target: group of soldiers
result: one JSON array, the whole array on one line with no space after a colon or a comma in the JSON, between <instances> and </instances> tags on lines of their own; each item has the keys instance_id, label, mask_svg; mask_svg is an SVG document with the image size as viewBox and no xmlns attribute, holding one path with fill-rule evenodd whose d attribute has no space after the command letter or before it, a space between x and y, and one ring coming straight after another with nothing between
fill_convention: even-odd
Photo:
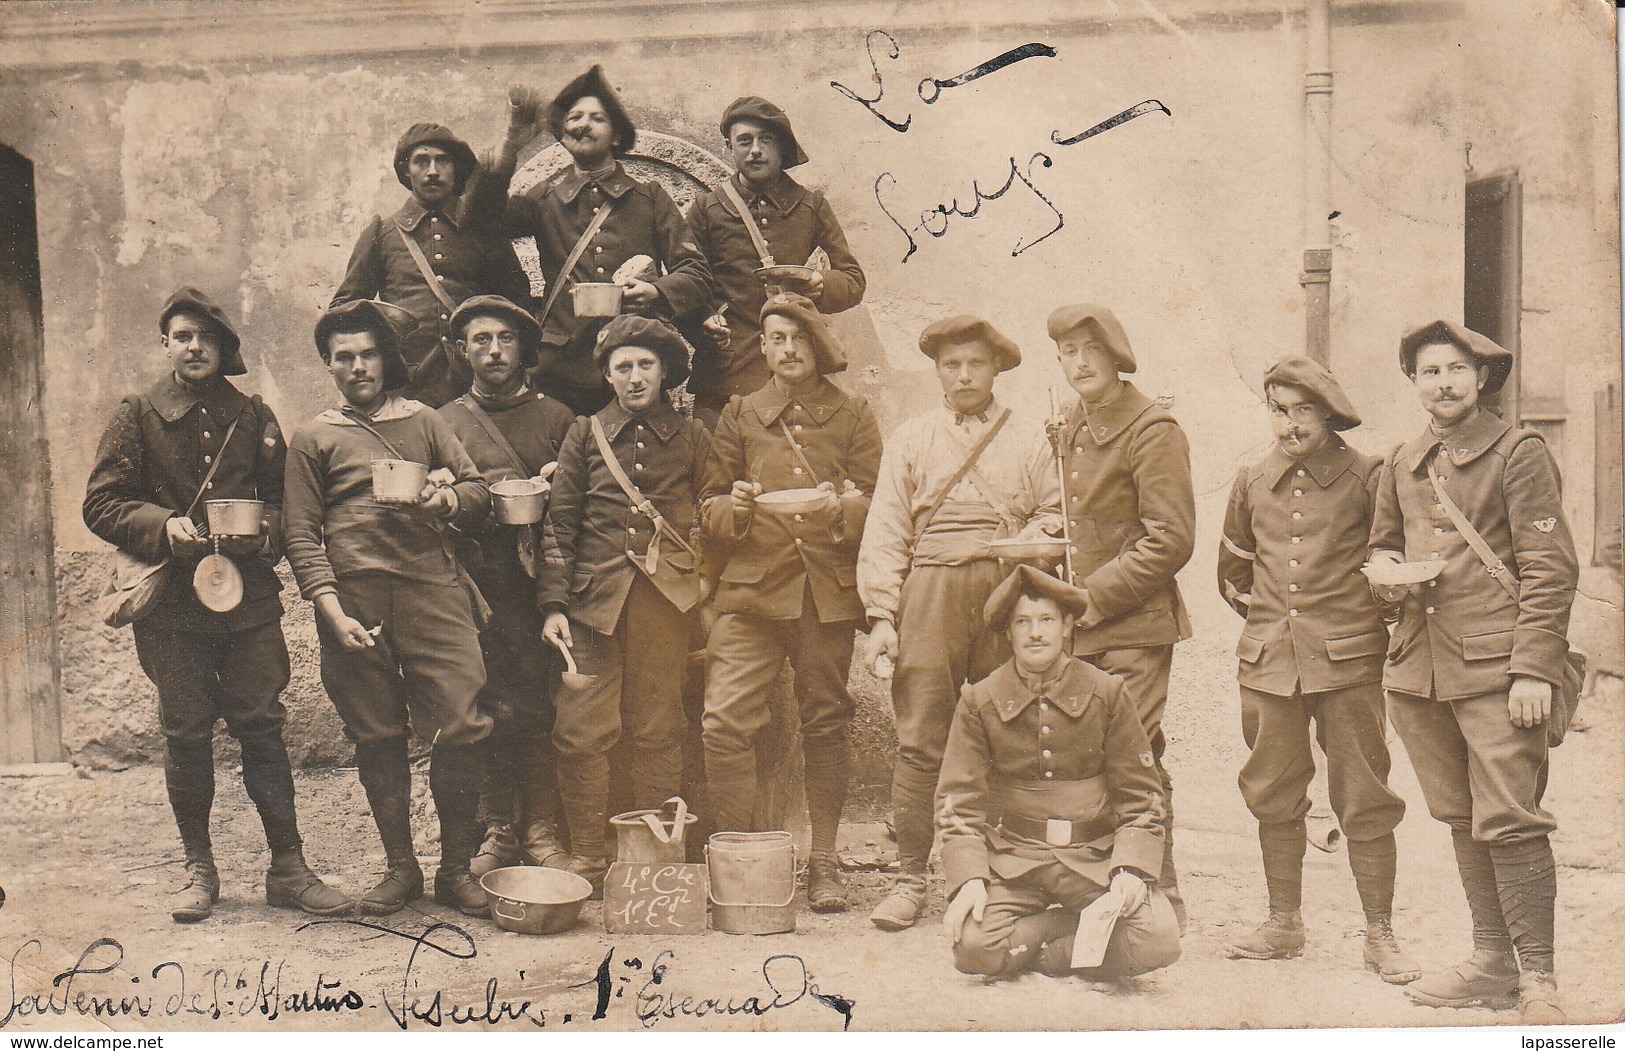
<instances>
[{"instance_id":1,"label":"group of soldiers","mask_svg":"<svg viewBox=\"0 0 1625 1051\"><path fill-rule=\"evenodd\" d=\"M1134 386L1135 351L1111 310L1081 303L1052 311L1047 329L1076 402L1050 419L1003 403L994 386L1023 356L987 319L956 315L926 326L918 347L933 362L944 400L883 437L867 401L829 380L847 361L824 317L860 302L866 282L824 197L785 172L807 160L782 109L752 96L729 105L719 128L736 173L680 213L666 192L623 168L637 129L598 66L544 104L525 87L510 91L508 135L486 163L442 125L410 127L393 158L409 202L365 227L314 342L340 398L286 440L270 408L228 381L246 371L235 328L212 298L183 287L159 313L166 377L122 402L103 438L83 506L89 528L128 554L172 569L156 608L133 624L137 654L159 693L166 782L187 860L170 908L177 922L207 918L221 891L210 840L215 720L241 741L243 778L271 847L267 901L318 915L394 913L426 891L411 832L410 735L426 740L441 849L434 899L474 916L488 908L478 877L512 863L565 868L602 887L612 786L628 786L633 807L654 808L684 789L683 667L695 639L704 639L703 772L715 830L760 831L758 738L771 725L770 688L789 660L805 764L811 909L847 909L835 844L850 774L848 671L861 633L868 666L889 680L898 741L891 793L899 872L870 918L886 931L911 927L928 903L928 860L939 837L953 959L967 973L1141 974L1176 960L1187 919L1173 850L1173 796L1162 727L1174 645L1191 631L1175 576L1192 555L1196 516L1187 437L1170 411ZM1559 1021L1552 961L1555 876L1544 809L1549 722L1560 713L1576 562L1553 461L1539 435L1507 424L1479 403L1506 381L1512 356L1482 336L1442 320L1404 335L1399 360L1430 419L1424 432L1383 459L1356 452L1340 436L1361 419L1329 370L1301 356L1282 359L1263 376L1276 445L1236 478L1224 525L1218 585L1246 622L1237 651L1246 760L1238 784L1258 823L1270 916L1226 951L1243 960L1297 956L1314 724L1366 922L1365 965L1424 1005L1521 1004L1526 1023ZM324 687L343 722L388 861L377 884L354 899L312 873L302 853L279 695L290 679L274 563L284 557L316 616ZM1401 800L1388 786L1387 720L1406 744L1432 815L1449 824L1473 921L1473 955L1461 965L1423 973L1391 929ZM571 165L530 191L506 193L519 153L545 126L570 154ZM241 567L243 599L226 613L202 605L190 570L212 551ZM491 485L520 478L551 491L536 525L502 525L490 513ZM200 508L214 498L264 501L258 537L210 537ZM1080 916L1109 893L1119 914L1099 963L1073 966ZM372 487L377 459L410 460L430 470L416 499L384 500ZM622 314L578 316L568 289L583 282L619 284ZM1373 587L1362 565L1439 563L1431 580ZM533 236L546 286L535 300L511 244ZM679 413L668 393L686 381L694 416Z\"/></svg>"}]
</instances>

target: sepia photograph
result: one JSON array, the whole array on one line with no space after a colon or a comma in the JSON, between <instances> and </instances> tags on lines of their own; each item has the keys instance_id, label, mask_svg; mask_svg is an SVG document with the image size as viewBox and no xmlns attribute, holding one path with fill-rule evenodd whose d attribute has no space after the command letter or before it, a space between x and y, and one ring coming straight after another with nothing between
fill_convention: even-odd
<instances>
[{"instance_id":1,"label":"sepia photograph","mask_svg":"<svg viewBox=\"0 0 1625 1051\"><path fill-rule=\"evenodd\" d=\"M937 1032L1097 1033L1379 1029L1412 1042L1425 1030L1625 1025L1625 496L1617 15L1607 0L663 0L13 0L0 8L0 1035L83 1034L142 1049L164 1034Z\"/></svg>"}]
</instances>

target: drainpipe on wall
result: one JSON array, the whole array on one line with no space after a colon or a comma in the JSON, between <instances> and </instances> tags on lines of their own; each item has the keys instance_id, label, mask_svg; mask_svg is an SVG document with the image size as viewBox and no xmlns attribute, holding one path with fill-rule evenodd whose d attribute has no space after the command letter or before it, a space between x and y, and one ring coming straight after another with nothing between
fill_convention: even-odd
<instances>
[{"instance_id":1,"label":"drainpipe on wall","mask_svg":"<svg viewBox=\"0 0 1625 1051\"><path fill-rule=\"evenodd\" d=\"M1306 28L1304 190L1304 254L1300 284L1305 289L1306 311L1305 353L1312 359L1330 367L1330 289L1332 265L1330 202L1333 74L1331 64L1331 0L1305 0Z\"/></svg>"}]
</instances>

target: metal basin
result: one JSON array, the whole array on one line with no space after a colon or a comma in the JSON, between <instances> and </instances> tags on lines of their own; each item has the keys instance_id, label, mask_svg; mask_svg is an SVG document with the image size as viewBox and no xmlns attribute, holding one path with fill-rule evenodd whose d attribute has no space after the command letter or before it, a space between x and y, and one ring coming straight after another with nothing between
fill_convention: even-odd
<instances>
[{"instance_id":1,"label":"metal basin","mask_svg":"<svg viewBox=\"0 0 1625 1051\"><path fill-rule=\"evenodd\" d=\"M583 877L559 869L521 866L495 869L481 878L480 882L487 895L492 919L502 929L523 934L542 935L560 933L577 925L582 904L591 896L593 886Z\"/></svg>"}]
</instances>

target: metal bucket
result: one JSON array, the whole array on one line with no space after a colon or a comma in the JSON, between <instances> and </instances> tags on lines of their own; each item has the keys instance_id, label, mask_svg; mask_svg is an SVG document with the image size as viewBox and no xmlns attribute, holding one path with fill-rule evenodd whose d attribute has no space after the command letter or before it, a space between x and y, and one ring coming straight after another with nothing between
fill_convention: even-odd
<instances>
[{"instance_id":1,"label":"metal bucket","mask_svg":"<svg viewBox=\"0 0 1625 1051\"><path fill-rule=\"evenodd\" d=\"M429 470L426 465L404 460L381 458L372 460L373 491L375 500L386 503L398 503L415 504L426 483Z\"/></svg>"},{"instance_id":2,"label":"metal bucket","mask_svg":"<svg viewBox=\"0 0 1625 1051\"><path fill-rule=\"evenodd\" d=\"M210 536L252 537L260 535L265 504L260 500L244 499L206 500L205 507Z\"/></svg>"},{"instance_id":3,"label":"metal bucket","mask_svg":"<svg viewBox=\"0 0 1625 1051\"><path fill-rule=\"evenodd\" d=\"M617 861L632 863L681 863L685 861L685 834L688 827L697 821L697 817L688 812L686 802L679 797L674 797L666 802L674 806L673 816L668 819L664 808L637 810L616 815L609 820L617 835Z\"/></svg>"},{"instance_id":4,"label":"metal bucket","mask_svg":"<svg viewBox=\"0 0 1625 1051\"><path fill-rule=\"evenodd\" d=\"M737 934L767 934L793 932L796 926L795 884L796 854L791 835L787 830L754 833L726 832L712 834L706 849L710 888L711 924L714 930Z\"/></svg>"},{"instance_id":5,"label":"metal bucket","mask_svg":"<svg viewBox=\"0 0 1625 1051\"><path fill-rule=\"evenodd\" d=\"M586 282L573 285L570 290L575 315L579 318L608 318L616 316L621 312L622 288L619 284L603 282Z\"/></svg>"},{"instance_id":6,"label":"metal bucket","mask_svg":"<svg viewBox=\"0 0 1625 1051\"><path fill-rule=\"evenodd\" d=\"M510 479L491 484L492 510L497 523L505 525L529 525L541 520L545 508L548 489L546 485L530 479Z\"/></svg>"},{"instance_id":7,"label":"metal bucket","mask_svg":"<svg viewBox=\"0 0 1625 1051\"><path fill-rule=\"evenodd\" d=\"M518 933L541 935L563 932L576 925L582 905L591 896L592 886L585 878L570 872L549 868L514 866L496 869L481 877L480 884L487 896L493 921L502 929Z\"/></svg>"}]
</instances>

